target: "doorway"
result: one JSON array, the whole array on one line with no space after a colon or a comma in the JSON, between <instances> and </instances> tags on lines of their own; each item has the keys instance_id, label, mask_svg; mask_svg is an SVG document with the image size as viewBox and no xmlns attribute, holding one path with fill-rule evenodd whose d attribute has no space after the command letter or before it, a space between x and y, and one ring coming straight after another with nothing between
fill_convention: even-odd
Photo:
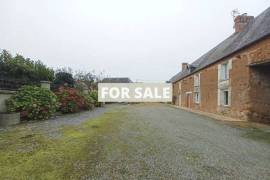
<instances>
[{"instance_id":1,"label":"doorway","mask_svg":"<svg viewBox=\"0 0 270 180\"><path fill-rule=\"evenodd\" d=\"M187 108L191 108L191 102L192 96L192 92L186 92L186 106Z\"/></svg>"}]
</instances>

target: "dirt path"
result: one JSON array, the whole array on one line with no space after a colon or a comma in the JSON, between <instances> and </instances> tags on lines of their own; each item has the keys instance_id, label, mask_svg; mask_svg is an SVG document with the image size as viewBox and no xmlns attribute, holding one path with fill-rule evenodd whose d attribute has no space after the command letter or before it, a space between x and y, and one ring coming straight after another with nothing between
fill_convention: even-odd
<instances>
[{"instance_id":1,"label":"dirt path","mask_svg":"<svg viewBox=\"0 0 270 180\"><path fill-rule=\"evenodd\" d=\"M28 178L39 179L270 179L270 130L269 126L255 127L251 124L231 124L217 121L168 106L160 104L139 104L137 105L126 105L112 106L102 115L80 124L63 126L59 131L63 136L57 137L52 137L23 129L16 129L0 133L0 177L18 179Z\"/></svg>"}]
</instances>

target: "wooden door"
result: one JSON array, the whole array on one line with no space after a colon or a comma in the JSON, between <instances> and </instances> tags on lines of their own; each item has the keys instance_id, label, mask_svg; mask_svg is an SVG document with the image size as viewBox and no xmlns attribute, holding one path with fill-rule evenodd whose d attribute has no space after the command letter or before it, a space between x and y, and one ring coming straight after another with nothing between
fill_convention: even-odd
<instances>
[{"instance_id":1,"label":"wooden door","mask_svg":"<svg viewBox=\"0 0 270 180\"><path fill-rule=\"evenodd\" d=\"M187 93L186 96L186 106L187 108L191 108L191 93Z\"/></svg>"}]
</instances>

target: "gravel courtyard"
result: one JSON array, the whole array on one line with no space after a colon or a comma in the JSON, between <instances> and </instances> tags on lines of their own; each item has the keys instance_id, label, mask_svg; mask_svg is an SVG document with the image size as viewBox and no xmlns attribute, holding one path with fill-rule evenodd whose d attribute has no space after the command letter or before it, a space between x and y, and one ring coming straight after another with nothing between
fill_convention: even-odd
<instances>
[{"instance_id":1,"label":"gravel courtyard","mask_svg":"<svg viewBox=\"0 0 270 180\"><path fill-rule=\"evenodd\" d=\"M83 114L83 118L73 118L77 123L71 123L72 117L68 119L65 125L65 119L61 119L61 125L49 126L50 132L61 134L56 136L49 133L40 124L49 124L44 122L33 125L22 125L0 131L0 179L167 179L270 179L270 126L247 123L235 123L218 121L188 112L163 104L136 104L134 105L111 105L97 112L95 116ZM86 119L83 121L78 121L78 119Z\"/></svg>"}]
</instances>

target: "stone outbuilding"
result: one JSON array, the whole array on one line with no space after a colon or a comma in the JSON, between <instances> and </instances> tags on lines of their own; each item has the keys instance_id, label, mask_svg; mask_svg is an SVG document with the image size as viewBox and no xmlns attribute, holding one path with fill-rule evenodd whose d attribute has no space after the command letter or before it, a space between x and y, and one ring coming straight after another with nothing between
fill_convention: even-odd
<instances>
[{"instance_id":1,"label":"stone outbuilding","mask_svg":"<svg viewBox=\"0 0 270 180\"><path fill-rule=\"evenodd\" d=\"M255 18L246 14L240 15L234 18L234 24L235 32L229 37L205 54L191 64L185 63L182 64L182 70L169 80L173 83L173 103L178 106L206 112L219 114L235 118L252 121L263 122L270 122L270 7Z\"/></svg>"}]
</instances>

